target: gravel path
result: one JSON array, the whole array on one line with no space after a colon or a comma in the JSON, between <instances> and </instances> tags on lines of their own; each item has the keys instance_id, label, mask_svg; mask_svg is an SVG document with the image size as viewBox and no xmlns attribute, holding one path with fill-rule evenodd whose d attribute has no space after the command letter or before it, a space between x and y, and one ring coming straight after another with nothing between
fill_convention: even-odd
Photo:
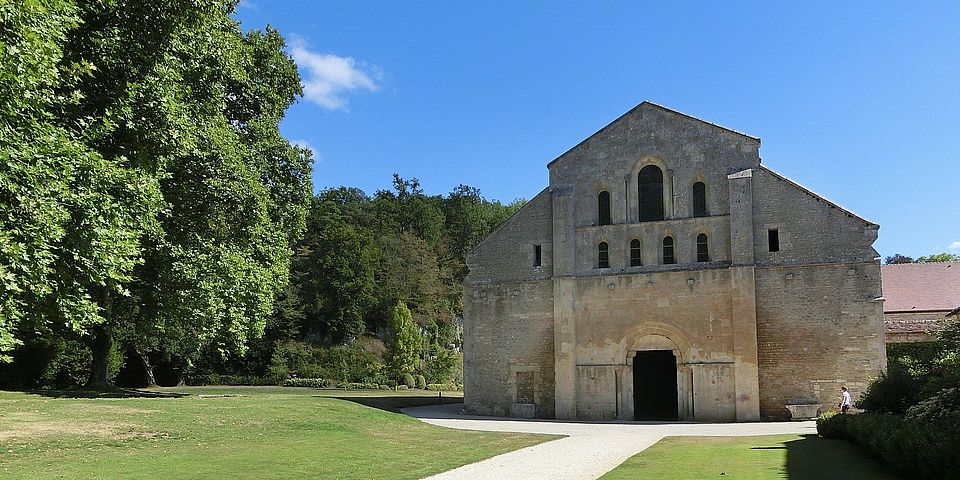
<instances>
[{"instance_id":1,"label":"gravel path","mask_svg":"<svg viewBox=\"0 0 960 480\"><path fill-rule=\"evenodd\" d=\"M457 429L566 435L566 437L504 454L458 468L429 478L434 479L493 479L497 480L526 479L596 479L611 470L633 455L647 448L666 436L736 436L816 433L815 422L699 423L671 422L592 422L509 419L463 415L459 413L462 403L445 405L409 408L402 411L430 424Z\"/></svg>"}]
</instances>

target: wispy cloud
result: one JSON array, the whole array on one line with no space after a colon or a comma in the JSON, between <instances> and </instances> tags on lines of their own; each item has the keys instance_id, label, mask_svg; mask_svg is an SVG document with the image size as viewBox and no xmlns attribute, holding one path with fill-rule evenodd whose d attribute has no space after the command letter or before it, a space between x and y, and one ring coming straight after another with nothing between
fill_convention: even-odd
<instances>
[{"instance_id":1,"label":"wispy cloud","mask_svg":"<svg viewBox=\"0 0 960 480\"><path fill-rule=\"evenodd\" d=\"M380 87L377 83L382 76L380 69L349 57L342 57L328 53L318 53L309 50L302 39L294 37L292 41L291 54L300 68L305 98L329 110L345 110L347 105L346 93L358 90L377 92Z\"/></svg>"},{"instance_id":2,"label":"wispy cloud","mask_svg":"<svg viewBox=\"0 0 960 480\"><path fill-rule=\"evenodd\" d=\"M960 250L960 241L955 241L948 246L948 249L955 250Z\"/></svg>"},{"instance_id":3,"label":"wispy cloud","mask_svg":"<svg viewBox=\"0 0 960 480\"><path fill-rule=\"evenodd\" d=\"M302 139L298 139L296 140L291 140L290 143L298 147L306 149L311 151L313 156L313 161L319 161L320 157L318 151L309 141Z\"/></svg>"}]
</instances>

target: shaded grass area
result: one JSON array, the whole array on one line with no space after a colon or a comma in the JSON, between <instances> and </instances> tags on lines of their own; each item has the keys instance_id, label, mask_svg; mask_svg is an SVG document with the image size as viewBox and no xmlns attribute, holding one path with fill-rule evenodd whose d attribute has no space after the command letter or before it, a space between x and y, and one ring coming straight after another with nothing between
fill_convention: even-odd
<instances>
[{"instance_id":1,"label":"shaded grass area","mask_svg":"<svg viewBox=\"0 0 960 480\"><path fill-rule=\"evenodd\" d=\"M0 392L0 479L88 478L133 478L419 478L495 455L556 438L551 436L467 431L439 428L388 410L436 401L436 392L352 391L273 387L186 387L149 390L146 396L125 395L118 398L75 392L49 393ZM380 405L373 409L362 403Z\"/></svg>"},{"instance_id":2,"label":"shaded grass area","mask_svg":"<svg viewBox=\"0 0 960 480\"><path fill-rule=\"evenodd\" d=\"M812 479L841 478L845 480L890 480L898 478L848 442L821 438L815 435L775 435L750 437L668 437L633 457L601 478L606 479L667 479L674 480L719 478L742 479Z\"/></svg>"}]
</instances>

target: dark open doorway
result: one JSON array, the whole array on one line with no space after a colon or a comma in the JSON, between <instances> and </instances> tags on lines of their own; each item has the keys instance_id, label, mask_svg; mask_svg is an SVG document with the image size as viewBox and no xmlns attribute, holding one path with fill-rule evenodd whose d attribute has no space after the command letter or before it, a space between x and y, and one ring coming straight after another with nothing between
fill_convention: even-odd
<instances>
[{"instance_id":1,"label":"dark open doorway","mask_svg":"<svg viewBox=\"0 0 960 480\"><path fill-rule=\"evenodd\" d=\"M671 350L652 350L650 351L637 351L633 361L634 399L635 420L678 420L676 357Z\"/></svg>"}]
</instances>

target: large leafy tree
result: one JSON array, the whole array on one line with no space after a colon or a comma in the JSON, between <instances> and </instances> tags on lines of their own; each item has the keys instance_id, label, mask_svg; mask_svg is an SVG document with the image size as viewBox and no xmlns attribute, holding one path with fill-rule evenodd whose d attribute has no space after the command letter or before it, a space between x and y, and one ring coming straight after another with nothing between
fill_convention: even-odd
<instances>
[{"instance_id":1,"label":"large leafy tree","mask_svg":"<svg viewBox=\"0 0 960 480\"><path fill-rule=\"evenodd\" d=\"M2 243L4 291L19 292L7 303L0 324L0 338L9 348L16 340L9 326L27 320L24 312L32 312L33 331L72 331L86 338L94 356L90 385L107 384L107 356L115 338L147 350L160 347L187 357L209 344L224 352L243 351L248 339L261 333L275 297L287 281L291 245L302 231L309 190L309 153L290 145L276 129L285 110L301 91L294 63L283 51L283 39L273 30L244 35L230 16L234 3L212 0L137 1L133 0L28 1L1 8L5 43L33 46L21 59L34 65L39 81L18 86L23 71L5 72L1 80L20 102L3 111L2 152L11 168L4 176L19 179L0 184L0 217L13 233ZM31 151L22 137L44 131L52 139L47 150Z\"/></svg>"}]
</instances>

